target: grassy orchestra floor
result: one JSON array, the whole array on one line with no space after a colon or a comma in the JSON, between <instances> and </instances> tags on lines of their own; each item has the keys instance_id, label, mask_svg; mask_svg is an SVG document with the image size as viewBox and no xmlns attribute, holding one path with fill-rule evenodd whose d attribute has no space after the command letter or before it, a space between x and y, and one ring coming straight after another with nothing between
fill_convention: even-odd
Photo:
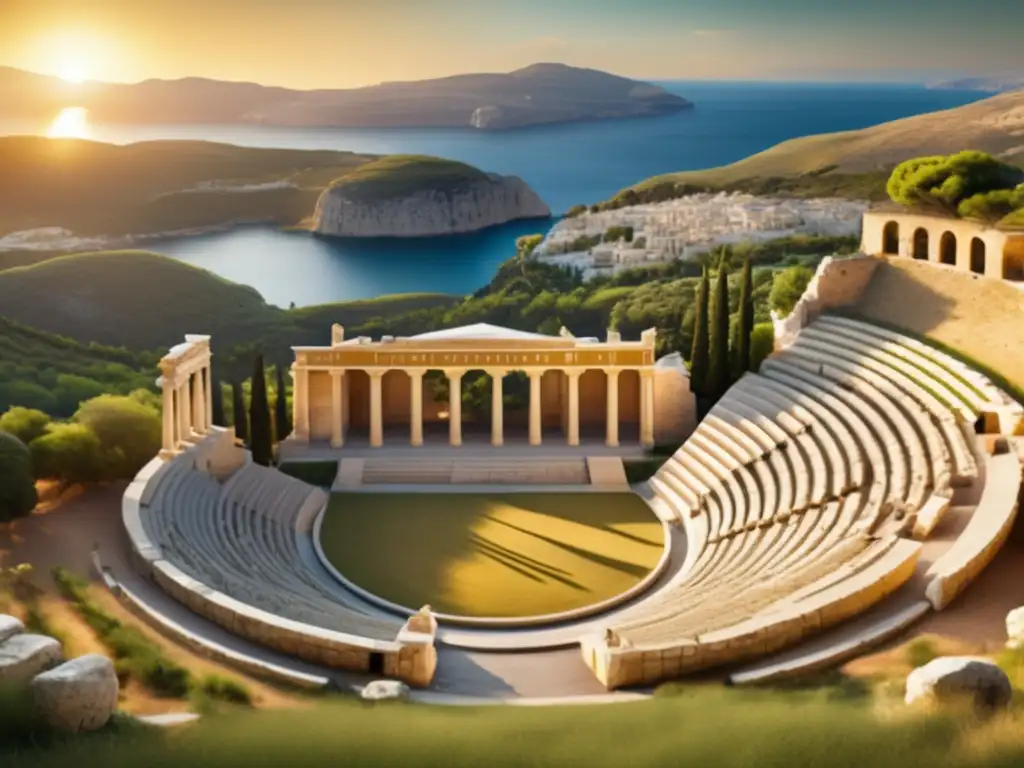
<instances>
[{"instance_id":1,"label":"grassy orchestra floor","mask_svg":"<svg viewBox=\"0 0 1024 768\"><path fill-rule=\"evenodd\" d=\"M321 529L321 543L328 560L353 583L387 600L415 609L428 603L435 611L472 617L526 617L582 608L622 593L643 579L656 565L665 547L662 526L642 499L630 493L342 493L333 495Z\"/></svg>"}]
</instances>

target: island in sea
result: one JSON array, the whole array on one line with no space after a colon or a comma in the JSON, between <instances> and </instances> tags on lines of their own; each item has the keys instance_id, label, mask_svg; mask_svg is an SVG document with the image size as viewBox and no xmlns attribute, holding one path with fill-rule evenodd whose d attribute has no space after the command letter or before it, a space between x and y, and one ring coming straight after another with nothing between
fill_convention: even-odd
<instances>
[{"instance_id":1,"label":"island in sea","mask_svg":"<svg viewBox=\"0 0 1024 768\"><path fill-rule=\"evenodd\" d=\"M509 73L466 74L429 80L385 83L361 88L301 91L255 84L192 78L173 80L148 80L135 84L88 82L71 86L60 79L0 66L0 101L8 118L49 120L66 105L70 95L97 123L142 124L180 123L225 125L248 124L296 127L464 127L485 130L504 130L544 124L605 119L667 115L694 107L692 103L655 85L595 70L554 63L537 63Z\"/></svg>"},{"instance_id":2,"label":"island in sea","mask_svg":"<svg viewBox=\"0 0 1024 768\"><path fill-rule=\"evenodd\" d=\"M466 233L520 219L548 218L552 213L535 192L520 178L486 173L467 164L427 156L398 155L387 157L356 168L335 182L320 195L314 216L313 231L321 235L357 237L419 237Z\"/></svg>"}]
</instances>

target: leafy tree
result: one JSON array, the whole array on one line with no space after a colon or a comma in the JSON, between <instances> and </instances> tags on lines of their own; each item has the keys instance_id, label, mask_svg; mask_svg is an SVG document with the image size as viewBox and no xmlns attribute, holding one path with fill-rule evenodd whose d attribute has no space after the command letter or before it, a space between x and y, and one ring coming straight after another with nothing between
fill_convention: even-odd
<instances>
[{"instance_id":1,"label":"leafy tree","mask_svg":"<svg viewBox=\"0 0 1024 768\"><path fill-rule=\"evenodd\" d=\"M108 480L132 477L159 452L162 440L162 422L158 412L130 397L113 395L103 395L84 402L72 419L91 430L98 438L100 446L98 479Z\"/></svg>"},{"instance_id":2,"label":"leafy tree","mask_svg":"<svg viewBox=\"0 0 1024 768\"><path fill-rule=\"evenodd\" d=\"M50 390L34 382L20 378L0 384L0 408L6 408L17 405L40 410L47 413L54 413L56 400Z\"/></svg>"},{"instance_id":3,"label":"leafy tree","mask_svg":"<svg viewBox=\"0 0 1024 768\"><path fill-rule=\"evenodd\" d=\"M0 418L0 432L6 432L16 437L27 446L35 439L46 432L47 427L51 420L47 414L41 411L17 406L9 408Z\"/></svg>"},{"instance_id":4,"label":"leafy tree","mask_svg":"<svg viewBox=\"0 0 1024 768\"><path fill-rule=\"evenodd\" d=\"M57 385L54 390L55 408L55 415L66 417L72 415L83 402L99 396L106 392L106 387L99 382L87 377L71 374L60 374L57 378Z\"/></svg>"},{"instance_id":5,"label":"leafy tree","mask_svg":"<svg viewBox=\"0 0 1024 768\"><path fill-rule=\"evenodd\" d=\"M783 318L789 315L805 291L814 274L812 270L804 266L794 266L776 274L774 279L769 297L769 306Z\"/></svg>"},{"instance_id":6,"label":"leafy tree","mask_svg":"<svg viewBox=\"0 0 1024 768\"><path fill-rule=\"evenodd\" d=\"M887 192L892 200L902 205L940 210L954 215L962 202L977 195L999 190L1008 190L1024 182L1024 169L1004 163L986 153L975 151L964 151L952 155L923 157L912 159L898 165L891 175L887 185Z\"/></svg>"},{"instance_id":7,"label":"leafy tree","mask_svg":"<svg viewBox=\"0 0 1024 768\"><path fill-rule=\"evenodd\" d=\"M729 387L730 379L729 331L730 323L727 265L723 257L718 269L713 301L709 314L710 340L708 395L716 399L722 396Z\"/></svg>"},{"instance_id":8,"label":"leafy tree","mask_svg":"<svg viewBox=\"0 0 1024 768\"><path fill-rule=\"evenodd\" d=\"M291 428L287 403L287 395L284 372L284 366L279 364L276 368L275 418L275 434L278 441L284 440L291 433Z\"/></svg>"},{"instance_id":9,"label":"leafy tree","mask_svg":"<svg viewBox=\"0 0 1024 768\"><path fill-rule=\"evenodd\" d=\"M103 452L100 441L96 434L84 424L74 423L57 423L51 425L46 433L32 441L29 447L32 455L35 477L59 479L63 484L93 482L104 478L100 458Z\"/></svg>"},{"instance_id":10,"label":"leafy tree","mask_svg":"<svg viewBox=\"0 0 1024 768\"><path fill-rule=\"evenodd\" d=\"M528 258L545 237L541 234L533 234L519 237L516 241L516 251L519 256L523 258Z\"/></svg>"},{"instance_id":11,"label":"leafy tree","mask_svg":"<svg viewBox=\"0 0 1024 768\"><path fill-rule=\"evenodd\" d=\"M248 419L245 409L244 396L241 382L233 381L231 385L232 395L232 408L233 422L236 437L244 443L248 443L249 438Z\"/></svg>"},{"instance_id":12,"label":"leafy tree","mask_svg":"<svg viewBox=\"0 0 1024 768\"><path fill-rule=\"evenodd\" d=\"M272 447L271 418L267 390L263 356L257 354L253 366L253 372L250 389L250 448L254 462L263 466L270 466L273 456Z\"/></svg>"},{"instance_id":13,"label":"leafy tree","mask_svg":"<svg viewBox=\"0 0 1024 768\"><path fill-rule=\"evenodd\" d=\"M706 268L702 275L697 295L693 329L693 341L689 360L691 390L698 396L705 396L709 393L708 385L710 348L709 343L708 313L710 293L710 280Z\"/></svg>"},{"instance_id":14,"label":"leafy tree","mask_svg":"<svg viewBox=\"0 0 1024 768\"><path fill-rule=\"evenodd\" d=\"M754 326L751 337L750 348L751 352L750 365L750 370L755 372L759 370L761 364L774 350L775 339L773 323L759 323Z\"/></svg>"},{"instance_id":15,"label":"leafy tree","mask_svg":"<svg viewBox=\"0 0 1024 768\"><path fill-rule=\"evenodd\" d=\"M7 522L30 514L37 502L38 497L35 488L31 454L28 448L15 436L5 432L0 432L0 496L0 523Z\"/></svg>"},{"instance_id":16,"label":"leafy tree","mask_svg":"<svg viewBox=\"0 0 1024 768\"><path fill-rule=\"evenodd\" d=\"M219 379L214 378L211 382L211 393L212 401L211 405L212 415L212 424L219 426L226 426L224 406L224 396L223 387Z\"/></svg>"},{"instance_id":17,"label":"leafy tree","mask_svg":"<svg viewBox=\"0 0 1024 768\"><path fill-rule=\"evenodd\" d=\"M751 262L749 257L744 259L741 278L739 305L739 317L737 325L737 333L735 349L735 378L737 379L746 371L750 369L751 357L751 336L753 332L755 319Z\"/></svg>"},{"instance_id":18,"label":"leafy tree","mask_svg":"<svg viewBox=\"0 0 1024 768\"><path fill-rule=\"evenodd\" d=\"M989 224L995 224L1017 210L1024 209L1024 184L1013 190L1005 189L976 194L960 202L957 209L958 214L964 218L976 220Z\"/></svg>"}]
</instances>

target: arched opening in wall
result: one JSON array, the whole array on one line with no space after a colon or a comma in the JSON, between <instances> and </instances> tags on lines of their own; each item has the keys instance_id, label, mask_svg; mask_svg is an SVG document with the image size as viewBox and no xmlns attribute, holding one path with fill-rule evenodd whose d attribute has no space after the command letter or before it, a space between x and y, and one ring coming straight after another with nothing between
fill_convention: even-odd
<instances>
[{"instance_id":1,"label":"arched opening in wall","mask_svg":"<svg viewBox=\"0 0 1024 768\"><path fill-rule=\"evenodd\" d=\"M952 266L955 266L957 262L957 243L956 236L951 232L947 231L942 236L940 243L940 259L941 263Z\"/></svg>"},{"instance_id":2,"label":"arched opening in wall","mask_svg":"<svg viewBox=\"0 0 1024 768\"><path fill-rule=\"evenodd\" d=\"M1004 248L1002 276L1005 280L1016 281L1024 281L1024 236L1020 236L1008 240Z\"/></svg>"},{"instance_id":3,"label":"arched opening in wall","mask_svg":"<svg viewBox=\"0 0 1024 768\"><path fill-rule=\"evenodd\" d=\"M978 237L974 237L971 242L970 257L970 265L971 271L977 274L984 275L986 271L986 247L984 242Z\"/></svg>"},{"instance_id":4,"label":"arched opening in wall","mask_svg":"<svg viewBox=\"0 0 1024 768\"><path fill-rule=\"evenodd\" d=\"M917 260L928 260L929 254L929 236L927 230L923 228L919 228L914 232L913 241L913 258Z\"/></svg>"},{"instance_id":5,"label":"arched opening in wall","mask_svg":"<svg viewBox=\"0 0 1024 768\"><path fill-rule=\"evenodd\" d=\"M579 387L579 419L581 439L587 442L599 444L605 440L607 432L608 397L608 377L605 371L600 369L588 369L580 376Z\"/></svg>"},{"instance_id":6,"label":"arched opening in wall","mask_svg":"<svg viewBox=\"0 0 1024 768\"><path fill-rule=\"evenodd\" d=\"M894 221L890 221L884 227L883 232L882 253L888 255L898 255L899 251L899 227L898 223Z\"/></svg>"}]
</instances>

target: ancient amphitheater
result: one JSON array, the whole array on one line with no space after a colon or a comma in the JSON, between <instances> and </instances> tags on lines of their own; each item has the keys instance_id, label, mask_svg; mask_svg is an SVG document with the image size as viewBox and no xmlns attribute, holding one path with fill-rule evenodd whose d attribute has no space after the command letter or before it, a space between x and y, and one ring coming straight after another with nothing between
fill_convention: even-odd
<instances>
[{"instance_id":1,"label":"ancient amphitheater","mask_svg":"<svg viewBox=\"0 0 1024 768\"><path fill-rule=\"evenodd\" d=\"M496 695L465 670L487 656L506 680L541 669L547 694L567 696L651 684L707 669L736 684L768 680L833 665L904 630L930 611L956 610L956 598L994 557L1015 523L1021 488L1022 407L981 372L919 338L858 318L858 304L883 258L863 256L825 261L794 314L777 323L777 349L756 374L748 374L718 402L650 481L632 486L666 527L665 553L654 577L599 612L510 628L440 620L428 610L393 612L338 578L320 556L316 525L328 503L328 492L254 463L229 430L211 426L204 386L166 382L165 452L142 471L124 495L123 517L131 555L99 550L97 562L112 590L182 642L253 672L313 687L391 677L443 694ZM525 488L600 492L619 475L609 469L640 442L621 451L579 437L568 445L465 444L409 448L323 446L318 457L334 452L341 459L338 476L349 488L403 487L414 493L514 482ZM195 357L196 383L208 382L209 347L207 337L195 337L172 354ZM647 391L640 419L658 413L657 395ZM515 466L510 476L501 475L504 460Z\"/></svg>"}]
</instances>

